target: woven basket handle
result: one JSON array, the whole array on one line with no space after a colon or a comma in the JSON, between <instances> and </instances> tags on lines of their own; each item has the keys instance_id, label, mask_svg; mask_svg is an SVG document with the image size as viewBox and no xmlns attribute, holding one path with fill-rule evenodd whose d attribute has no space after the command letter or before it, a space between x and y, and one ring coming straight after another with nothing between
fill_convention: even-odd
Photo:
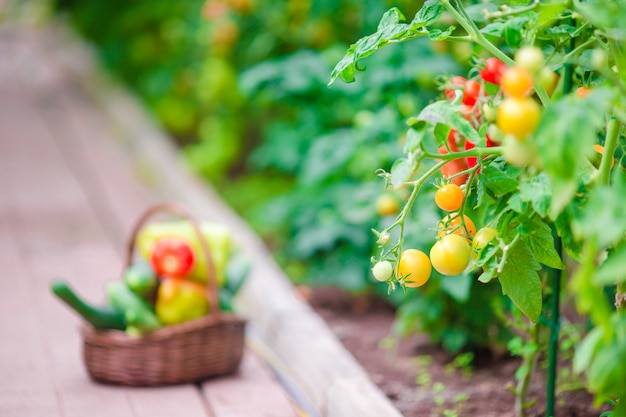
<instances>
[{"instance_id":1,"label":"woven basket handle","mask_svg":"<svg viewBox=\"0 0 626 417\"><path fill-rule=\"evenodd\" d=\"M216 315L220 315L217 279L214 264L208 244L203 235L197 222L194 218L185 208L173 203L161 203L150 207L141 215L134 225L127 246L125 269L131 265L135 250L136 238L140 231L151 217L162 212L174 214L188 221L191 225L200 243L201 249L205 256L205 264L208 281L207 290L207 298L209 302L209 314Z\"/></svg>"}]
</instances>

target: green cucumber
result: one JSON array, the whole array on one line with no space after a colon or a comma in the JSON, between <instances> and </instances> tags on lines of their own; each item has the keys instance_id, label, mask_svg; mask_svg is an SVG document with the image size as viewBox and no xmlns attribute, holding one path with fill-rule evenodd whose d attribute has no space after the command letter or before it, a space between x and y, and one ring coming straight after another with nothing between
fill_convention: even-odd
<instances>
[{"instance_id":1,"label":"green cucumber","mask_svg":"<svg viewBox=\"0 0 626 417\"><path fill-rule=\"evenodd\" d=\"M106 286L105 290L111 305L123 314L128 324L132 324L132 328L140 329L143 333L155 330L163 326L162 325L148 303L130 289L121 281L111 281Z\"/></svg>"},{"instance_id":2,"label":"green cucumber","mask_svg":"<svg viewBox=\"0 0 626 417\"><path fill-rule=\"evenodd\" d=\"M60 279L55 279L51 284L52 292L74 310L96 329L107 329L124 330L126 327L126 320L124 314L110 306L95 306L86 302L77 295L66 282Z\"/></svg>"},{"instance_id":3,"label":"green cucumber","mask_svg":"<svg viewBox=\"0 0 626 417\"><path fill-rule=\"evenodd\" d=\"M140 259L135 261L128 267L124 273L124 281L129 288L143 299L149 301L154 299L158 285L158 279L153 269L147 261Z\"/></svg>"}]
</instances>

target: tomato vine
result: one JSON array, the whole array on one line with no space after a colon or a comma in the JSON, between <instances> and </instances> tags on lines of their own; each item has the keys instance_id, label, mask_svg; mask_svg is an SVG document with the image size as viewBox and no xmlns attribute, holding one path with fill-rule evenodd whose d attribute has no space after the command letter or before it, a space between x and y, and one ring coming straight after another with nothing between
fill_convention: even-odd
<instances>
[{"instance_id":1,"label":"tomato vine","mask_svg":"<svg viewBox=\"0 0 626 417\"><path fill-rule=\"evenodd\" d=\"M543 321L558 333L559 300L553 300L550 313L543 302L559 286L562 275L581 315L587 315L594 327L579 344L573 365L574 370L585 375L588 390L595 395L597 404L607 400L615 405L615 415L623 415L626 405L626 368L617 365L626 354L626 210L623 203L626 187L624 124L626 120L626 32L620 24L626 16L626 3L616 2L558 0L544 4L538 1L516 8L496 1L465 5L461 0L427 0L408 24L399 9L391 8L382 18L376 32L355 42L333 70L329 85L339 78L346 82L353 82L361 61L385 46L424 37L439 42L469 42L475 45L473 67L467 75L451 74L442 84L444 99L426 105L417 115L409 118L403 156L388 171L380 169L377 174L385 179L386 188L412 188L396 220L377 234L381 251L373 262L399 263L407 250L404 246L406 223L424 185L434 183L443 188L452 183L462 187L462 203L436 204L449 213L438 229L439 239L431 249L430 259L435 270L444 275L472 274L483 284L498 280L503 292L529 321L528 345L538 344L537 324ZM522 356L524 370L516 388L518 417L525 415L525 398L529 379L536 362L537 350ZM395 268L387 280L390 291L407 284L407 276L398 276ZM476 237L469 231L475 220L480 227ZM607 301L606 290L615 292L614 302ZM594 153L599 152L599 165L593 163ZM465 212L481 214L473 220ZM557 281L546 279L551 273Z\"/></svg>"}]
</instances>

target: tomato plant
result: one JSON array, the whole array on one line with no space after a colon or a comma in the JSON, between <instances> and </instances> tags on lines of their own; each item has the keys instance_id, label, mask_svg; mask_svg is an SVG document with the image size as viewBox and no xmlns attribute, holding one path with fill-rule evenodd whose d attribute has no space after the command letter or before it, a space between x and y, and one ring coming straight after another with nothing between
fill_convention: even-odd
<instances>
[{"instance_id":1,"label":"tomato plant","mask_svg":"<svg viewBox=\"0 0 626 417\"><path fill-rule=\"evenodd\" d=\"M430 250L433 269L455 274L465 268L471 240L475 259L468 265L477 281L486 284L497 282L516 308L509 313L528 321L515 320L532 349L517 350L524 360L518 373L515 408L518 416L525 416L527 390L539 349L545 349L549 358L547 415L553 415L560 291L563 280L581 316L587 316L594 327L578 346L573 363L574 371L584 374L588 390L595 395L597 403L609 399L615 406L615 415L624 415L626 408L626 368L617 365L626 354L626 237L624 138L626 118L626 36L622 24L626 6L619 2L557 0L548 5L538 1L518 6L493 1L476 4L454 0L428 0L408 23L398 8L392 8L382 17L376 32L355 42L335 67L330 80L354 81L361 61L386 46L425 37L438 42L469 43L473 46L472 68L465 74L453 74L443 81L444 98L423 107L407 118L408 131L402 154L389 170L378 170L386 185L412 188L396 221L375 234L396 237L382 246L379 258L395 262L403 251L406 226L418 216L409 216L422 191L441 177L459 179L466 196L461 206L438 225L439 240ZM476 209L480 233L467 214ZM403 279L400 275L387 281L391 290ZM486 132L501 145L489 147ZM550 343L541 343L545 331L551 332ZM606 292L616 294L607 301Z\"/></svg>"}]
</instances>

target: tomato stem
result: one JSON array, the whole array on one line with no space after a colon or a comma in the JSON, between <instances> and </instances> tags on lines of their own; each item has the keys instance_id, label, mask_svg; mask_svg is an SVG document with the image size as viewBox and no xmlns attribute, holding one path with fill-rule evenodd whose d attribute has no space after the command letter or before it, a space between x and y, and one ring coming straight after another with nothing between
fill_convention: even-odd
<instances>
[{"instance_id":1,"label":"tomato stem","mask_svg":"<svg viewBox=\"0 0 626 417\"><path fill-rule=\"evenodd\" d=\"M538 326L532 324L529 328L529 332L530 340L526 341L527 345L522 358L523 362L520 368L523 372L518 381L515 391L515 407L516 417L526 417L526 400L527 394L531 379L537 361L539 349L539 333Z\"/></svg>"},{"instance_id":2,"label":"tomato stem","mask_svg":"<svg viewBox=\"0 0 626 417\"><path fill-rule=\"evenodd\" d=\"M448 162L444 160L438 162L413 183L413 189L402 210L393 224L384 229L385 232L389 232L393 229L399 226L400 230L397 243L389 253L393 252L397 252L397 259L399 260L403 245L406 220L419 193L426 180L439 171L443 165L444 165Z\"/></svg>"},{"instance_id":3,"label":"tomato stem","mask_svg":"<svg viewBox=\"0 0 626 417\"><path fill-rule=\"evenodd\" d=\"M609 185L612 161L617 145L618 139L622 125L617 118L611 117L607 125L607 131L605 139L604 152L600 163L598 180L601 185Z\"/></svg>"},{"instance_id":4,"label":"tomato stem","mask_svg":"<svg viewBox=\"0 0 626 417\"><path fill-rule=\"evenodd\" d=\"M508 10L504 10L490 13L485 10L485 16L487 19L496 18L500 18L504 17L523 13L534 10L540 4L540 0L534 0L530 5L522 7L514 8L508 8Z\"/></svg>"},{"instance_id":5,"label":"tomato stem","mask_svg":"<svg viewBox=\"0 0 626 417\"><path fill-rule=\"evenodd\" d=\"M515 61L503 52L486 38L474 23L467 15L461 3L459 2L455 2L457 9L451 4L450 0L441 0L442 5L467 32L471 40L479 44L494 56L510 66L514 66L516 65ZM551 101L545 90L542 86L535 83L535 91L544 107Z\"/></svg>"},{"instance_id":6,"label":"tomato stem","mask_svg":"<svg viewBox=\"0 0 626 417\"><path fill-rule=\"evenodd\" d=\"M494 154L497 155L501 155L503 151L503 147L497 146L499 147L488 147L490 148L476 147L468 150L457 152L452 152L445 154L435 154L424 150L423 156L425 157L447 161L459 159L469 157L481 157L490 155Z\"/></svg>"},{"instance_id":7,"label":"tomato stem","mask_svg":"<svg viewBox=\"0 0 626 417\"><path fill-rule=\"evenodd\" d=\"M517 242L520 238L520 234L517 234L511 242L505 245L503 249L502 248L503 254L502 258L499 263L497 270L498 274L502 273L504 267L508 259L508 253L509 255L511 249Z\"/></svg>"}]
</instances>

